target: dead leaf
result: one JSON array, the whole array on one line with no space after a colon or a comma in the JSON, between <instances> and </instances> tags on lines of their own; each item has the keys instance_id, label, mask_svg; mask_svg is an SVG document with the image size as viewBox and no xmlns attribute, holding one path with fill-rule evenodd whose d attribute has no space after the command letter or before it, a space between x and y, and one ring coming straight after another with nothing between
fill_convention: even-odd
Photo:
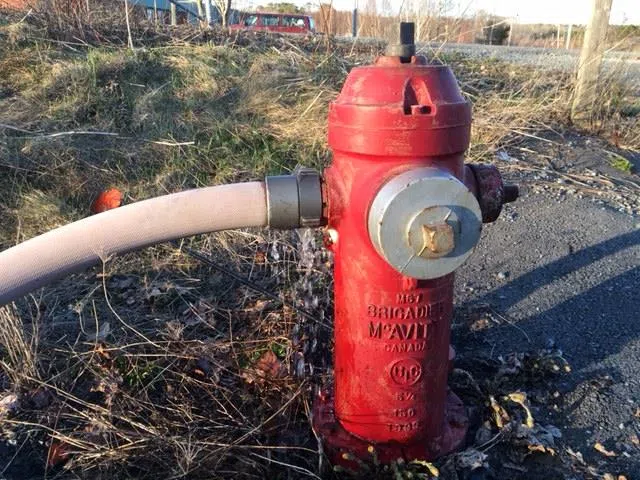
<instances>
[{"instance_id":1,"label":"dead leaf","mask_svg":"<svg viewBox=\"0 0 640 480\"><path fill-rule=\"evenodd\" d=\"M614 452L606 449L601 443L598 442L594 444L594 449L604 455L608 457L615 457L618 455Z\"/></svg>"},{"instance_id":2,"label":"dead leaf","mask_svg":"<svg viewBox=\"0 0 640 480\"><path fill-rule=\"evenodd\" d=\"M90 209L92 214L97 214L112 209L117 208L122 205L123 196L121 192L116 188L112 188L104 191L99 194L93 202Z\"/></svg>"},{"instance_id":3,"label":"dead leaf","mask_svg":"<svg viewBox=\"0 0 640 480\"><path fill-rule=\"evenodd\" d=\"M485 467L487 466L486 460L488 459L487 455L480 451L472 448L466 450L455 455L455 463L457 469L465 469L474 470L478 468Z\"/></svg>"},{"instance_id":4,"label":"dead leaf","mask_svg":"<svg viewBox=\"0 0 640 480\"><path fill-rule=\"evenodd\" d=\"M101 399L106 407L111 407L114 399L120 390L120 386L123 382L122 376L113 372L109 372L99 378L95 384L90 387L90 392L101 394Z\"/></svg>"},{"instance_id":5,"label":"dead leaf","mask_svg":"<svg viewBox=\"0 0 640 480\"><path fill-rule=\"evenodd\" d=\"M527 404L527 398L525 393L521 392L513 392L506 397L513 402L517 403L525 410L526 414L526 419L525 423L527 427L532 428L534 427L534 420L529 408Z\"/></svg>"},{"instance_id":6,"label":"dead leaf","mask_svg":"<svg viewBox=\"0 0 640 480\"><path fill-rule=\"evenodd\" d=\"M266 263L266 253L261 250L257 250L255 254L254 259L255 263L261 265Z\"/></svg>"},{"instance_id":7,"label":"dead leaf","mask_svg":"<svg viewBox=\"0 0 640 480\"><path fill-rule=\"evenodd\" d=\"M514 432L515 438L515 444L525 446L531 452L538 452L556 455L556 451L555 438L559 438L561 434L557 428L553 426L544 427L538 424L531 428L523 424L519 424Z\"/></svg>"},{"instance_id":8,"label":"dead leaf","mask_svg":"<svg viewBox=\"0 0 640 480\"><path fill-rule=\"evenodd\" d=\"M273 351L267 349L256 362L253 368L245 370L242 375L245 380L250 384L254 382L260 384L264 383L265 379L272 379L284 377L286 373L286 369Z\"/></svg>"},{"instance_id":9,"label":"dead leaf","mask_svg":"<svg viewBox=\"0 0 640 480\"><path fill-rule=\"evenodd\" d=\"M95 347L94 352L97 354L104 360L110 362L113 358L107 347L104 343L100 343Z\"/></svg>"},{"instance_id":10,"label":"dead leaf","mask_svg":"<svg viewBox=\"0 0 640 480\"><path fill-rule=\"evenodd\" d=\"M271 300L257 300L253 305L245 308L244 311L248 313L256 313L264 311L265 309L273 303Z\"/></svg>"},{"instance_id":11,"label":"dead leaf","mask_svg":"<svg viewBox=\"0 0 640 480\"><path fill-rule=\"evenodd\" d=\"M552 455L555 455L555 450L544 446L545 445L537 444L527 445L528 450L532 452L549 453Z\"/></svg>"},{"instance_id":12,"label":"dead leaf","mask_svg":"<svg viewBox=\"0 0 640 480\"><path fill-rule=\"evenodd\" d=\"M503 428L506 422L510 420L509 416L502 406L497 402L493 396L489 396L491 407L494 413L494 418L496 425L499 429Z\"/></svg>"},{"instance_id":13,"label":"dead leaf","mask_svg":"<svg viewBox=\"0 0 640 480\"><path fill-rule=\"evenodd\" d=\"M53 440L49 449L47 457L47 463L48 467L52 468L65 462L68 460L70 453L66 444L61 442L57 440Z\"/></svg>"},{"instance_id":14,"label":"dead leaf","mask_svg":"<svg viewBox=\"0 0 640 480\"><path fill-rule=\"evenodd\" d=\"M577 460L581 465L585 465L585 462L582 453L578 451L578 452L573 451L569 446L567 449L567 453Z\"/></svg>"},{"instance_id":15,"label":"dead leaf","mask_svg":"<svg viewBox=\"0 0 640 480\"><path fill-rule=\"evenodd\" d=\"M411 464L418 465L425 467L429 472L431 476L436 478L439 477L440 473L437 467L431 463L423 460L417 460L417 459L410 462Z\"/></svg>"},{"instance_id":16,"label":"dead leaf","mask_svg":"<svg viewBox=\"0 0 640 480\"><path fill-rule=\"evenodd\" d=\"M474 332L476 332L484 330L488 328L490 324L488 319L483 317L478 319L474 321L470 324L469 329Z\"/></svg>"},{"instance_id":17,"label":"dead leaf","mask_svg":"<svg viewBox=\"0 0 640 480\"><path fill-rule=\"evenodd\" d=\"M193 372L194 375L203 378L207 378L212 374L213 370L211 364L208 360L204 358L199 358L196 362Z\"/></svg>"}]
</instances>

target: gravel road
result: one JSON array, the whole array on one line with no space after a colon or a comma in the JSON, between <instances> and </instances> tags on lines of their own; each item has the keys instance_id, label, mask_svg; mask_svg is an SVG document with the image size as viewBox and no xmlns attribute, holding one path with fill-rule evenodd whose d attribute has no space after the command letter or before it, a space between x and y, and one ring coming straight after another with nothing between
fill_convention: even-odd
<instances>
[{"instance_id":1,"label":"gravel road","mask_svg":"<svg viewBox=\"0 0 640 480\"><path fill-rule=\"evenodd\" d=\"M470 335L467 324L458 325L453 338L460 357L477 355L480 351L494 358L503 354L536 350L555 346L561 349L572 368L572 373L561 379L556 387L560 393L556 408L547 408L541 420L562 428L564 444L609 471L624 473L630 478L640 478L640 457L636 442L640 432L640 297L640 217L611 207L596 199L577 194L561 195L529 186L529 193L507 207L498 221L485 227L481 244L468 264L459 270L457 282L457 311L487 304L506 320ZM593 450L597 441L617 452L617 457L607 458ZM530 179L518 180L526 187Z\"/></svg>"},{"instance_id":2,"label":"gravel road","mask_svg":"<svg viewBox=\"0 0 640 480\"><path fill-rule=\"evenodd\" d=\"M440 52L448 53L457 52L474 58L495 59L515 64L532 66L544 70L558 70L568 72L575 72L578 63L580 51L576 49L571 50L534 47L484 45L480 44L432 43L417 44L418 53L426 53L431 56ZM608 51L605 55L603 65L604 73L618 76L626 81L631 88L640 95L640 53L636 52ZM375 39L359 38L357 42L375 42ZM349 42L353 40L349 37L341 37L344 41Z\"/></svg>"},{"instance_id":3,"label":"gravel road","mask_svg":"<svg viewBox=\"0 0 640 480\"><path fill-rule=\"evenodd\" d=\"M496 46L473 44L425 44L418 47L427 51L432 51L440 49L444 52L458 52L477 58L493 58L511 63L532 66L542 69L559 70L570 72L575 71L579 57L579 50L549 49L530 47L518 47ZM609 52L605 55L604 66L604 72L619 75L640 94L640 54L628 52Z\"/></svg>"}]
</instances>

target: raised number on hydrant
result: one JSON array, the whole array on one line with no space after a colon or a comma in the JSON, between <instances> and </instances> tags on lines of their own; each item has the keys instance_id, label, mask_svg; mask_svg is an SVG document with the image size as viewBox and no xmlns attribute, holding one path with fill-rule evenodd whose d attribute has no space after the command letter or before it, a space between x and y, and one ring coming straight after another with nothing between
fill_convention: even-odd
<instances>
[{"instance_id":1,"label":"raised number on hydrant","mask_svg":"<svg viewBox=\"0 0 640 480\"><path fill-rule=\"evenodd\" d=\"M432 459L458 447L466 433L467 421L463 404L446 385L453 354L449 344L453 301L453 273L469 256L480 239L482 222L496 220L503 203L517 198L517 189L504 187L499 173L493 166L465 166L463 156L470 140L471 106L462 95L448 66L428 64L425 58L415 54L412 24L401 24L401 43L392 46L371 65L352 69L339 96L331 106L329 116L329 143L333 153L332 165L323 172L328 244L335 254L335 381L332 388L321 393L314 406L314 426L325 442L325 450L335 463L349 464L350 455L370 459L369 447L373 445L380 461Z\"/></svg>"}]
</instances>

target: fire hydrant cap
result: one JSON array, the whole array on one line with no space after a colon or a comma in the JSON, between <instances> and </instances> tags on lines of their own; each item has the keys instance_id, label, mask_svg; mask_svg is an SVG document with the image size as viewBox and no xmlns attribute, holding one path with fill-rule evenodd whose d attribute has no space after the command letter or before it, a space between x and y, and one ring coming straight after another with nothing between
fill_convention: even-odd
<instances>
[{"instance_id":1,"label":"fire hydrant cap","mask_svg":"<svg viewBox=\"0 0 640 480\"><path fill-rule=\"evenodd\" d=\"M482 222L480 207L475 197L463 183L448 173L438 169L427 167L407 171L389 180L377 194L369 211L368 220L369 236L379 254L396 270L406 276L419 279L439 278L454 271L470 256L480 237Z\"/></svg>"},{"instance_id":2,"label":"fire hydrant cap","mask_svg":"<svg viewBox=\"0 0 640 480\"><path fill-rule=\"evenodd\" d=\"M448 66L427 64L423 57L412 57L411 63L402 63L399 57L380 57L374 65L354 68L347 78L340 95L331 105L329 115L329 144L334 151L343 151L370 155L393 156L422 156L443 155L463 152L469 144L471 119L471 106L462 95L452 72Z\"/></svg>"}]
</instances>

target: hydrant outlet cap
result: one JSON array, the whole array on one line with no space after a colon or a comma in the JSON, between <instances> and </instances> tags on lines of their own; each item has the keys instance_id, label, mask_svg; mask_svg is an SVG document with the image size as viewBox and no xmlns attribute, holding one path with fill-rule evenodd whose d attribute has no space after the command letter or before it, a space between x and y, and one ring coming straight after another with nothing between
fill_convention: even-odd
<instances>
[{"instance_id":1,"label":"hydrant outlet cap","mask_svg":"<svg viewBox=\"0 0 640 480\"><path fill-rule=\"evenodd\" d=\"M459 180L447 172L434 168L419 168L407 171L391 179L380 189L371 206L368 217L368 226L370 238L377 251L392 267L405 276L420 279L438 278L453 272L469 257L480 238L482 218L479 204L472 192Z\"/></svg>"}]
</instances>

